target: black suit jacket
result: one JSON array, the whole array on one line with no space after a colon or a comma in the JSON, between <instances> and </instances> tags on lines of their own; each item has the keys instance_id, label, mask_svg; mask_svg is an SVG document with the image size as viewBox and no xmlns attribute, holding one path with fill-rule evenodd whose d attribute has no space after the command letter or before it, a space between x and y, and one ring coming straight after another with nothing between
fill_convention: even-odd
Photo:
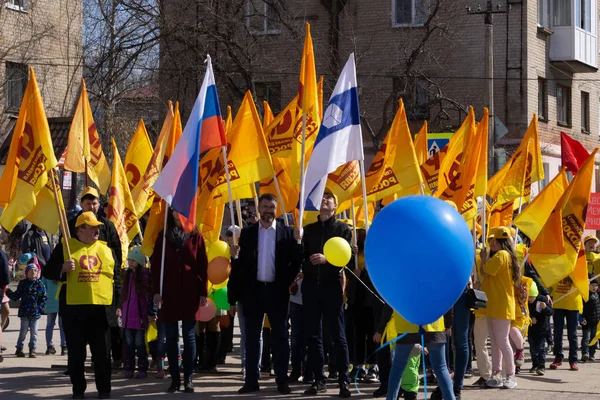
<instances>
[{"instance_id":1,"label":"black suit jacket","mask_svg":"<svg viewBox=\"0 0 600 400\"><path fill-rule=\"evenodd\" d=\"M242 229L239 241L240 250L238 258L232 261L232 268L228 284L228 298L230 305L234 305L239 301L247 308L258 306L256 297L258 261L259 231L260 222ZM293 229L277 222L276 227L275 266L275 280L273 286L276 293L277 306L287 309L289 298L289 286L294 280L300 269L302 253L302 246L295 243Z\"/></svg>"}]
</instances>

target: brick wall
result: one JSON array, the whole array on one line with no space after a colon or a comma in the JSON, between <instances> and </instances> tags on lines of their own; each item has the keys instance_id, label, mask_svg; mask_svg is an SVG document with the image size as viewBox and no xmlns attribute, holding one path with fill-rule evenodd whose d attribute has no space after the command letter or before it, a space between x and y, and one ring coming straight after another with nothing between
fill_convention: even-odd
<instances>
[{"instance_id":1,"label":"brick wall","mask_svg":"<svg viewBox=\"0 0 600 400\"><path fill-rule=\"evenodd\" d=\"M4 5L4 1L0 1L0 113L5 111L5 84L6 62L22 63L33 67L44 101L48 117L70 116L77 99L82 73L81 59L82 49L82 7L81 0L29 0L30 9L26 12L9 9Z\"/></svg>"}]
</instances>

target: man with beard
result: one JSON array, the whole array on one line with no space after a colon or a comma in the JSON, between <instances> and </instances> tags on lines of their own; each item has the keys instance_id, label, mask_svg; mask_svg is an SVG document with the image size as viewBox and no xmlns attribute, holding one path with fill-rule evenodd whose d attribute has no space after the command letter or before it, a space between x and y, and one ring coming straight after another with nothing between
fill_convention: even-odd
<instances>
[{"instance_id":1,"label":"man with beard","mask_svg":"<svg viewBox=\"0 0 600 400\"><path fill-rule=\"evenodd\" d=\"M243 316L245 324L246 356L246 370L245 383L238 393L243 394L259 391L259 369L260 338L265 312L269 319L272 331L272 346L278 393L287 394L291 393L288 383L289 348L287 322L287 314L289 299L289 288L299 270L302 247L295 241L293 229L275 221L277 201L273 194L262 194L259 199L260 222L242 230L238 244L231 247L232 269L228 285L228 300L233 309L238 301L243 308Z\"/></svg>"}]
</instances>

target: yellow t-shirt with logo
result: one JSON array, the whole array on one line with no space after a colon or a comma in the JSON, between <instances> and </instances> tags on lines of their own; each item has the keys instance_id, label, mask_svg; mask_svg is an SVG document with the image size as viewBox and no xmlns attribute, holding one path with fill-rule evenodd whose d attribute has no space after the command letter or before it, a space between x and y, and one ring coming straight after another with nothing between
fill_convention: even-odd
<instances>
[{"instance_id":1,"label":"yellow t-shirt with logo","mask_svg":"<svg viewBox=\"0 0 600 400\"><path fill-rule=\"evenodd\" d=\"M583 310L583 302L582 297L578 290L574 291L563 299L556 301L558 299L568 293L575 288L569 278L565 278L552 288L552 297L554 302L553 307L555 309L559 309L577 311L582 314Z\"/></svg>"},{"instance_id":2,"label":"yellow t-shirt with logo","mask_svg":"<svg viewBox=\"0 0 600 400\"><path fill-rule=\"evenodd\" d=\"M514 287L510 268L512 260L510 254L505 250L500 250L491 257L483 267L483 271L486 275L482 280L481 290L485 292L488 298L487 309L481 310L481 314L489 318L493 318L507 320L515 320L515 298Z\"/></svg>"},{"instance_id":3,"label":"yellow t-shirt with logo","mask_svg":"<svg viewBox=\"0 0 600 400\"><path fill-rule=\"evenodd\" d=\"M71 257L75 262L75 270L67 273L67 290L66 301L68 305L111 305L113 298L114 276L114 261L111 249L107 246L105 242L97 241L93 244L85 244L74 239L69 239L69 244L71 253Z\"/></svg>"},{"instance_id":4,"label":"yellow t-shirt with logo","mask_svg":"<svg viewBox=\"0 0 600 400\"><path fill-rule=\"evenodd\" d=\"M586 258L587 262L588 272L594 275L600 274L600 254L599 254L592 252L586 252Z\"/></svg>"}]
</instances>

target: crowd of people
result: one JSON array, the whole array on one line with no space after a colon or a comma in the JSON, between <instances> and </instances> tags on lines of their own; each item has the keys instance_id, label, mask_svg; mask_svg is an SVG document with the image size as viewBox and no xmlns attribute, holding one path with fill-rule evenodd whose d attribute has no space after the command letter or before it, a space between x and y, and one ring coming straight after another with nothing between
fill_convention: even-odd
<instances>
[{"instance_id":1,"label":"crowd of people","mask_svg":"<svg viewBox=\"0 0 600 400\"><path fill-rule=\"evenodd\" d=\"M327 392L327 381L337 382L339 398L351 397L351 383L379 383L373 397L416 399L420 384L420 363L427 365L423 381L438 385L432 392L431 399L460 400L465 378L473 376L473 360L480 375L474 386L513 389L517 387L517 376L525 364L524 343L528 340L532 363L529 374L545 375L548 350L555 355L548 368L557 369L564 363L563 330L566 323L569 344L568 367L577 372L579 362L594 362L595 346L591 346L600 317L597 275L600 271L597 237L584 238L590 276L589 300L585 302L568 277L551 288L544 287L532 264L525 257L528 239L520 237L512 227L491 228L484 246L477 248L472 278L455 305L435 323L420 327L404 320L381 299L371 281L364 260L365 226L359 220L355 226L337 218L337 198L329 189L325 190L317 221L297 230L277 220L277 198L269 193L260 196L256 214L247 213L244 220L228 228L223 238L230 245L231 270L227 286L229 309L218 310L210 321L198 322L198 311L206 306L212 290L209 284L207 246L197 227L190 232L184 229L176 212L168 211L165 234L160 233L149 260L134 243L124 261L115 226L103 215L97 190L88 186L81 195L80 208L69 218L70 239L60 238L53 250L51 237L37 227L19 228L19 260L26 272L14 291L7 289L11 273L6 253L0 250L0 283L2 297L20 301L18 313L21 325L15 353L19 357L36 357L40 315L46 314L46 355L58 354L52 336L58 323L60 336L60 354L68 356L68 370L74 398L83 398L87 388L84 369L89 344L99 398L110 398L112 368L123 367L123 378L144 379L152 367L158 379L171 375L167 392L195 392L193 374L213 374L233 348L233 331L236 320L241 330L240 353L243 383L238 394L259 392L261 375L274 373L278 393L291 394L293 384L305 383L304 394L313 395ZM325 241L339 236L351 243L352 257L346 268L333 267L322 254ZM487 305L473 301L473 288L485 292ZM577 326L582 326L582 343L577 342ZM394 346L379 346L399 335ZM422 353L421 337L427 351ZM4 307L1 327L5 327ZM149 339L153 328L157 336ZM26 354L25 340L30 335Z\"/></svg>"}]
</instances>

